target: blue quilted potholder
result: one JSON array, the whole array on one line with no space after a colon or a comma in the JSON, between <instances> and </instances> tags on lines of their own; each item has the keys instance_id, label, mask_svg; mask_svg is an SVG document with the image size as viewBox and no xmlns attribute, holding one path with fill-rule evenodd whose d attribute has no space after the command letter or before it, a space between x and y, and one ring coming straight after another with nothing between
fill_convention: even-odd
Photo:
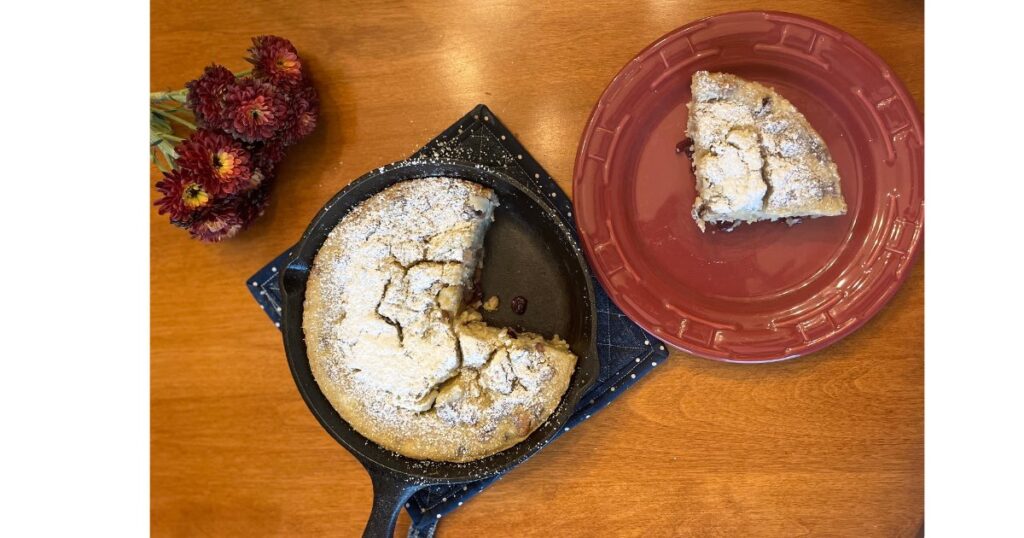
<instances>
[{"instance_id":1,"label":"blue quilted potholder","mask_svg":"<svg viewBox=\"0 0 1024 538\"><path fill-rule=\"evenodd\" d=\"M409 160L454 158L496 168L538 193L554 207L571 230L575 230L570 200L555 182L485 105L480 104L409 158ZM594 281L598 319L597 345L601 368L596 384L583 398L560 435L564 434L610 403L667 357L668 353L663 344L630 320L612 303L599 283ZM420 538L434 536L438 523L444 515L460 506L501 477L496 476L466 484L430 486L416 493L406 506L413 522L408 536ZM292 252L290 248L264 266L248 279L247 287L273 323L280 328L281 314L281 297L278 275Z\"/></svg>"}]
</instances>

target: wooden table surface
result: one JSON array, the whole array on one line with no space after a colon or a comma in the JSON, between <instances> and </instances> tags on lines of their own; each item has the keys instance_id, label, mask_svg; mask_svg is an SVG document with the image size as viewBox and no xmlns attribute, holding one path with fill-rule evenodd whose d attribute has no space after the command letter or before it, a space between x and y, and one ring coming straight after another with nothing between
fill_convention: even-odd
<instances>
[{"instance_id":1,"label":"wooden table surface","mask_svg":"<svg viewBox=\"0 0 1024 538\"><path fill-rule=\"evenodd\" d=\"M324 432L303 403L288 372L280 335L249 295L244 279L296 240L321 204L347 183L372 168L405 157L476 104L487 103L569 193L575 149L586 120L604 87L626 62L657 37L696 18L739 9L777 9L811 16L841 27L876 50L906 84L923 110L923 2L896 0L835 2L789 1L590 2L544 7L537 1L341 2L321 0L203 2L152 0L152 90L176 89L214 60L240 71L250 36L269 32L292 39L314 76L323 104L319 129L287 154L268 213L241 237L218 245L196 243L152 211L151 503L153 533L158 536L358 535L372 503L370 482L358 462ZM923 259L893 301L862 329L824 352L778 364L750 366L717 363L677 353L617 401L442 521L442 536L915 536L923 519Z\"/></svg>"}]
</instances>

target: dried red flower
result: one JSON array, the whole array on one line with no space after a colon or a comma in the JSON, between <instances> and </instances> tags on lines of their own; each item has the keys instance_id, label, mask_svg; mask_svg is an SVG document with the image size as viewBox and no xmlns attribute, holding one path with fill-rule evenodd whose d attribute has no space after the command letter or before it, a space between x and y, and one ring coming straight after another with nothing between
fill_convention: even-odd
<instances>
[{"instance_id":1,"label":"dried red flower","mask_svg":"<svg viewBox=\"0 0 1024 538\"><path fill-rule=\"evenodd\" d=\"M225 98L225 130L234 137L247 142L254 142L267 140L275 136L279 130L288 125L288 112L287 97L274 86L269 83L246 77L238 80L227 91Z\"/></svg>"},{"instance_id":2,"label":"dried red flower","mask_svg":"<svg viewBox=\"0 0 1024 538\"><path fill-rule=\"evenodd\" d=\"M193 111L199 124L205 126L216 128L222 128L225 122L224 111L224 97L228 88L235 83L235 75L224 66L214 64L206 68L202 76L186 84L187 91L186 106Z\"/></svg>"},{"instance_id":3,"label":"dried red flower","mask_svg":"<svg viewBox=\"0 0 1024 538\"><path fill-rule=\"evenodd\" d=\"M245 227L249 226L258 218L263 215L269 201L270 181L263 181L259 187L242 194L239 206L239 213L245 222Z\"/></svg>"},{"instance_id":4,"label":"dried red flower","mask_svg":"<svg viewBox=\"0 0 1024 538\"><path fill-rule=\"evenodd\" d=\"M273 175L277 166L285 156L285 147L282 141L278 139L272 139L265 142L253 145L250 150L253 157L254 169L259 169L267 176Z\"/></svg>"},{"instance_id":5,"label":"dried red flower","mask_svg":"<svg viewBox=\"0 0 1024 538\"><path fill-rule=\"evenodd\" d=\"M194 219L188 224L187 229L192 237L208 242L216 242L233 237L250 226L264 211L267 204L269 191L268 187L264 186L236 195L221 200L198 213Z\"/></svg>"},{"instance_id":6,"label":"dried red flower","mask_svg":"<svg viewBox=\"0 0 1024 538\"><path fill-rule=\"evenodd\" d=\"M252 38L253 46L247 50L250 55L246 60L254 65L253 73L256 78L266 80L275 85L285 87L298 85L303 79L302 63L294 46L286 39L277 36L265 35Z\"/></svg>"},{"instance_id":7,"label":"dried red flower","mask_svg":"<svg viewBox=\"0 0 1024 538\"><path fill-rule=\"evenodd\" d=\"M187 229L192 237L207 242L218 242L232 237L244 229L245 223L235 207L231 205L224 205L203 212L188 225Z\"/></svg>"},{"instance_id":8,"label":"dried red flower","mask_svg":"<svg viewBox=\"0 0 1024 538\"><path fill-rule=\"evenodd\" d=\"M204 186L213 194L231 194L248 188L252 169L252 157L248 150L225 134L207 129L199 129L177 147L179 156L175 164L180 168L192 171L199 177L204 179Z\"/></svg>"},{"instance_id":9,"label":"dried red flower","mask_svg":"<svg viewBox=\"0 0 1024 538\"><path fill-rule=\"evenodd\" d=\"M178 169L165 173L162 179L156 183L155 187L163 196L153 204L159 207L158 214L169 213L171 221L177 224L186 224L190 222L192 217L195 212L211 205L211 195L204 187L200 178L190 171Z\"/></svg>"},{"instance_id":10,"label":"dried red flower","mask_svg":"<svg viewBox=\"0 0 1024 538\"><path fill-rule=\"evenodd\" d=\"M162 196L155 202L160 214L169 214L172 223L188 230L191 236L207 242L215 242L232 237L249 227L265 210L278 165L284 157L286 147L309 135L316 128L319 112L319 100L294 46L286 39L275 36L258 36L253 39L247 60L253 65L252 74L239 78L222 65L210 65L201 76L187 84L186 106L194 112L199 129L167 154L176 169L165 174L155 186ZM181 100L173 95L165 99Z\"/></svg>"},{"instance_id":11,"label":"dried red flower","mask_svg":"<svg viewBox=\"0 0 1024 538\"><path fill-rule=\"evenodd\" d=\"M310 84L297 89L293 95L291 101L292 121L282 135L285 145L293 144L312 133L316 126L319 112L319 101L316 89Z\"/></svg>"}]
</instances>

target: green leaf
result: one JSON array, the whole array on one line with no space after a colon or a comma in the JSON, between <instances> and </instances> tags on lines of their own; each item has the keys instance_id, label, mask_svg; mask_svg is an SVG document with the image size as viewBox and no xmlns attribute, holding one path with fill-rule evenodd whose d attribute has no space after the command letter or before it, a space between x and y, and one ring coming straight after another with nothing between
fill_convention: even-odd
<instances>
[{"instance_id":1,"label":"green leaf","mask_svg":"<svg viewBox=\"0 0 1024 538\"><path fill-rule=\"evenodd\" d=\"M170 166L172 163L162 149L156 146L153 146L150 151L152 164L155 165L160 172L165 173L171 170Z\"/></svg>"},{"instance_id":2,"label":"green leaf","mask_svg":"<svg viewBox=\"0 0 1024 538\"><path fill-rule=\"evenodd\" d=\"M172 127L168 121L161 116L156 114L151 114L150 124L151 128L151 132L168 133L172 132Z\"/></svg>"},{"instance_id":3,"label":"green leaf","mask_svg":"<svg viewBox=\"0 0 1024 538\"><path fill-rule=\"evenodd\" d=\"M164 162L154 159L157 167L160 172L165 173L171 171L172 167L168 164L171 162L167 159L166 155L164 155Z\"/></svg>"},{"instance_id":4,"label":"green leaf","mask_svg":"<svg viewBox=\"0 0 1024 538\"><path fill-rule=\"evenodd\" d=\"M169 113L159 109L151 107L151 111L153 115L158 115L168 120L172 120L179 123L192 130L196 130L197 128L194 124L184 119L177 115Z\"/></svg>"},{"instance_id":5,"label":"green leaf","mask_svg":"<svg viewBox=\"0 0 1024 538\"><path fill-rule=\"evenodd\" d=\"M187 98L188 89L181 89L175 91L153 92L150 94L152 103L171 101L184 104Z\"/></svg>"},{"instance_id":6,"label":"green leaf","mask_svg":"<svg viewBox=\"0 0 1024 538\"><path fill-rule=\"evenodd\" d=\"M170 158L168 159L175 159L179 156L176 152L172 143L166 140L162 140L158 145L162 152Z\"/></svg>"}]
</instances>

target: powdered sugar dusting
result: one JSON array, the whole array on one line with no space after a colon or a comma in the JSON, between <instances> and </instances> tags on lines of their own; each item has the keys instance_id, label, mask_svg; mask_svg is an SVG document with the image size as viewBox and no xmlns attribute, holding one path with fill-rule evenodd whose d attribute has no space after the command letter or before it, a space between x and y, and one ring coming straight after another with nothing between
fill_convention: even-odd
<instances>
[{"instance_id":1,"label":"powdered sugar dusting","mask_svg":"<svg viewBox=\"0 0 1024 538\"><path fill-rule=\"evenodd\" d=\"M354 428L383 446L414 458L470 461L510 446L528 435L553 412L567 386L576 361L564 342L529 334L513 337L505 330L485 326L474 307L463 312L463 299L479 263L483 237L497 201L490 190L467 181L449 178L424 178L395 184L355 207L329 235L314 262L307 289L304 324L310 361L319 385L338 411Z\"/></svg>"},{"instance_id":2,"label":"powdered sugar dusting","mask_svg":"<svg viewBox=\"0 0 1024 538\"><path fill-rule=\"evenodd\" d=\"M687 130L693 144L698 196L693 207L693 216L703 231L705 222L774 220L787 217L837 215L845 213L846 205L842 197L838 173L824 142L795 107L772 89L728 74L699 71L693 75L689 120Z\"/></svg>"}]
</instances>

